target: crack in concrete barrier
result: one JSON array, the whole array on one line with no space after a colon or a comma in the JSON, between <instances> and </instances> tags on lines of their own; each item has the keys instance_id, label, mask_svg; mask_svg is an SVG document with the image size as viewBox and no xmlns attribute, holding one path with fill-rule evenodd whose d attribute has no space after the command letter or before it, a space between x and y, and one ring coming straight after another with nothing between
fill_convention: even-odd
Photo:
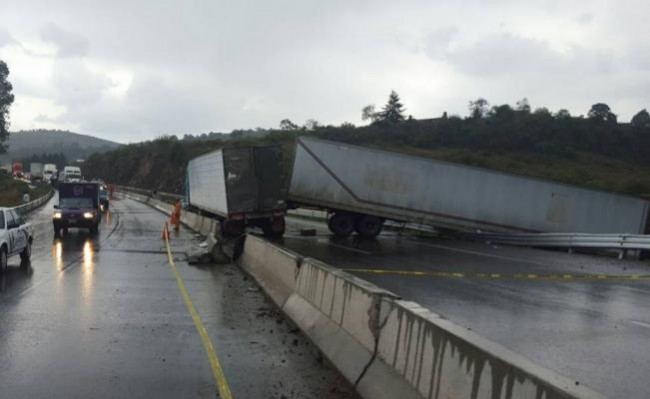
<instances>
[{"instance_id":1,"label":"crack in concrete barrier","mask_svg":"<svg viewBox=\"0 0 650 399\"><path fill-rule=\"evenodd\" d=\"M354 383L355 388L356 388L374 362L377 356L379 348L379 344L382 330L385 326L390 316L393 311L394 307L391 308L382 321L380 321L381 315L381 306L383 298L392 298L392 295L384 294L374 294L372 300L372 305L369 310L370 318L368 323L371 332L374 338L374 347L372 356Z\"/></svg>"}]
</instances>

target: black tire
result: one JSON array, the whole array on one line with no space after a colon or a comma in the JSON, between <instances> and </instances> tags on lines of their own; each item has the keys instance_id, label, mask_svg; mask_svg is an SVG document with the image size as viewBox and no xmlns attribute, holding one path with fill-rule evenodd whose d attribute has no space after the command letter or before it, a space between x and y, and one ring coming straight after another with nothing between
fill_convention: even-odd
<instances>
[{"instance_id":1,"label":"black tire","mask_svg":"<svg viewBox=\"0 0 650 399\"><path fill-rule=\"evenodd\" d=\"M6 271L8 267L8 260L7 249L4 247L0 249L0 274L4 274Z\"/></svg>"},{"instance_id":2,"label":"black tire","mask_svg":"<svg viewBox=\"0 0 650 399\"><path fill-rule=\"evenodd\" d=\"M23 250L20 254L20 257L23 262L29 261L31 259L32 251L32 238L28 239L26 247Z\"/></svg>"},{"instance_id":3,"label":"black tire","mask_svg":"<svg viewBox=\"0 0 650 399\"><path fill-rule=\"evenodd\" d=\"M383 219L375 216L365 215L359 218L358 218L355 224L355 231L361 236L365 238L374 238L380 234L383 228Z\"/></svg>"},{"instance_id":4,"label":"black tire","mask_svg":"<svg viewBox=\"0 0 650 399\"><path fill-rule=\"evenodd\" d=\"M277 217L270 221L265 221L262 225L262 229L266 237L281 237L284 235L286 228L285 220L284 217Z\"/></svg>"},{"instance_id":5,"label":"black tire","mask_svg":"<svg viewBox=\"0 0 650 399\"><path fill-rule=\"evenodd\" d=\"M330 219L328 225L331 231L336 235L340 237L347 237L351 235L354 230L355 226L355 221L353 216L349 214L345 213L335 213Z\"/></svg>"}]
</instances>

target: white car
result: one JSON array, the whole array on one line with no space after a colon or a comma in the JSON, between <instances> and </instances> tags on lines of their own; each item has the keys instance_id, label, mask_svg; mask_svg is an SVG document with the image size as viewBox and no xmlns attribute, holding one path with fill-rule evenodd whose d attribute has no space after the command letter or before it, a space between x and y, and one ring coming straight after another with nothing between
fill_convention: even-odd
<instances>
[{"instance_id":1,"label":"white car","mask_svg":"<svg viewBox=\"0 0 650 399\"><path fill-rule=\"evenodd\" d=\"M6 272L9 257L16 255L20 255L22 261L24 262L29 260L31 256L33 236L33 232L31 224L26 222L16 211L10 208L0 208L0 273Z\"/></svg>"}]
</instances>

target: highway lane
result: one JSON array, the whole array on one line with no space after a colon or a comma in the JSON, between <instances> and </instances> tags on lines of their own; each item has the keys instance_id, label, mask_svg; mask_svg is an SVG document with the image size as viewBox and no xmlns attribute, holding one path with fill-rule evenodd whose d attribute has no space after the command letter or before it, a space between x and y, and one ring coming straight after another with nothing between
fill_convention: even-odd
<instances>
[{"instance_id":1,"label":"highway lane","mask_svg":"<svg viewBox=\"0 0 650 399\"><path fill-rule=\"evenodd\" d=\"M612 397L621 398L648 398L650 394L646 379L650 369L650 280L619 280L613 279L591 280L546 280L536 277L543 274L580 275L619 275L650 274L648 262L624 261L603 257L439 239L425 239L388 232L371 241L361 241L353 237L343 240L332 237L323 223L290 218L288 234L279 243L304 256L310 256L344 269L399 271L421 271L432 275L401 275L358 272L352 273L409 300L415 301L450 320L525 356L542 365ZM299 236L298 229L315 228L318 234L313 237ZM451 273L461 273L463 277L454 277ZM486 277L496 273L500 278Z\"/></svg>"},{"instance_id":2,"label":"highway lane","mask_svg":"<svg viewBox=\"0 0 650 399\"><path fill-rule=\"evenodd\" d=\"M96 237L74 230L61 239L54 239L51 224L52 202L30 217L36 231L33 260L28 267L20 267L18 258L11 259L8 273L0 278L0 398L86 398L145 397L168 398L218 397L216 383L205 349L194 322L182 298L177 281L170 267L161 234L164 215L132 200L117 200L111 203L112 210L105 216L99 233ZM186 250L198 244L198 238L183 229L179 234L172 234L173 257L181 278L214 346L234 398L356 398L353 388L331 367L327 364L303 335L293 328L247 277L234 265L194 267L186 264Z\"/></svg>"}]
</instances>

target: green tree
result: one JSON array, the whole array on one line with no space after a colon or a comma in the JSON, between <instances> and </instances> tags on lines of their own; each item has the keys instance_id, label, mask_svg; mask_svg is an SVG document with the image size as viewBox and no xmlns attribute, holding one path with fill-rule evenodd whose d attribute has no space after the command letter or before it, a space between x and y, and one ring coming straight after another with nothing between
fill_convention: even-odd
<instances>
[{"instance_id":1,"label":"green tree","mask_svg":"<svg viewBox=\"0 0 650 399\"><path fill-rule=\"evenodd\" d=\"M555 114L555 118L559 120L567 120L571 118L571 116L570 112L566 109L561 109Z\"/></svg>"},{"instance_id":2,"label":"green tree","mask_svg":"<svg viewBox=\"0 0 650 399\"><path fill-rule=\"evenodd\" d=\"M634 126L638 128L646 128L650 127L650 113L645 109L643 109L633 116L631 123Z\"/></svg>"},{"instance_id":3,"label":"green tree","mask_svg":"<svg viewBox=\"0 0 650 399\"><path fill-rule=\"evenodd\" d=\"M478 98L477 100L469 102L468 106L470 113L470 117L474 119L479 119L483 117L488 113L489 109L489 104L487 100L483 98Z\"/></svg>"},{"instance_id":4,"label":"green tree","mask_svg":"<svg viewBox=\"0 0 650 399\"><path fill-rule=\"evenodd\" d=\"M9 110L14 100L14 95L12 94L13 86L8 80L9 73L9 69L7 65L4 61L0 60L0 154L6 152L7 147L3 144L9 136L9 130L10 123L9 114Z\"/></svg>"},{"instance_id":5,"label":"green tree","mask_svg":"<svg viewBox=\"0 0 650 399\"><path fill-rule=\"evenodd\" d=\"M540 108L535 109L534 114L540 116L549 117L552 115L548 108L544 107L540 107Z\"/></svg>"},{"instance_id":6,"label":"green tree","mask_svg":"<svg viewBox=\"0 0 650 399\"><path fill-rule=\"evenodd\" d=\"M365 121L369 120L370 122L374 122L378 119L378 114L374 105L366 105L362 110L362 120Z\"/></svg>"},{"instance_id":7,"label":"green tree","mask_svg":"<svg viewBox=\"0 0 650 399\"><path fill-rule=\"evenodd\" d=\"M382 121L386 122L395 123L403 122L405 119L404 113L405 109L398 95L395 91L391 91L387 104L383 108L378 115L378 121Z\"/></svg>"},{"instance_id":8,"label":"green tree","mask_svg":"<svg viewBox=\"0 0 650 399\"><path fill-rule=\"evenodd\" d=\"M307 130L313 131L321 127L320 123L317 120L313 119L308 119L305 123L304 128Z\"/></svg>"},{"instance_id":9,"label":"green tree","mask_svg":"<svg viewBox=\"0 0 650 399\"><path fill-rule=\"evenodd\" d=\"M299 127L289 119L283 119L280 123L280 129L285 131L289 131L298 130Z\"/></svg>"},{"instance_id":10,"label":"green tree","mask_svg":"<svg viewBox=\"0 0 650 399\"><path fill-rule=\"evenodd\" d=\"M589 119L604 122L612 123L617 124L617 116L613 113L608 105L603 103L595 103L591 108L588 114Z\"/></svg>"},{"instance_id":11,"label":"green tree","mask_svg":"<svg viewBox=\"0 0 650 399\"><path fill-rule=\"evenodd\" d=\"M517 101L515 109L518 111L526 113L530 113L531 109L531 107L527 98L520 99L522 100Z\"/></svg>"}]
</instances>

